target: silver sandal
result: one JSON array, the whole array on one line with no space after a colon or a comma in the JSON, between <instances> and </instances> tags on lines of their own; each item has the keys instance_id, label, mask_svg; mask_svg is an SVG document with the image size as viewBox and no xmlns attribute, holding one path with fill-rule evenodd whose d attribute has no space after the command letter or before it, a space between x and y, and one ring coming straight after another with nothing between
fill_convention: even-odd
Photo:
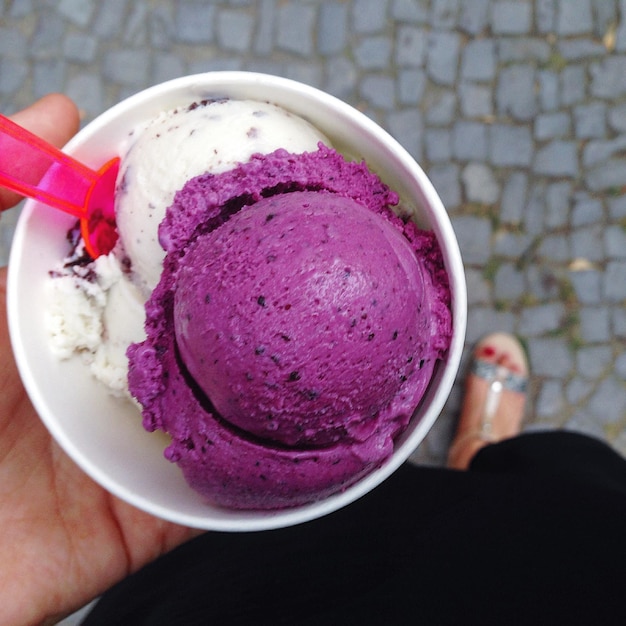
<instances>
[{"instance_id":1,"label":"silver sandal","mask_svg":"<svg viewBox=\"0 0 626 626\"><path fill-rule=\"evenodd\" d=\"M480 426L479 428L471 430L456 440L449 450L449 458L453 458L461 447L470 439L478 439L488 443L496 443L498 439L493 432L493 421L500 403L502 394L504 390L525 394L528 386L528 375L515 373L506 367L480 358L473 358L470 373L487 381L488 389L484 403ZM477 350L483 345L490 344L498 345L504 350L521 350L519 354L524 368L528 369L525 355L517 339L504 333L497 333L484 338L479 344Z\"/></svg>"}]
</instances>

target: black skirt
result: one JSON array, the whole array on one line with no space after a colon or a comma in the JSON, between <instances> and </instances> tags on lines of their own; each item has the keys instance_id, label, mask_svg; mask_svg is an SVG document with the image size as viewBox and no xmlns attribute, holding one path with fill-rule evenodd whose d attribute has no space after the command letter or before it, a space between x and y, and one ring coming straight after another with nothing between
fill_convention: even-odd
<instances>
[{"instance_id":1,"label":"black skirt","mask_svg":"<svg viewBox=\"0 0 626 626\"><path fill-rule=\"evenodd\" d=\"M84 623L89 626L100 624L266 624L270 625L421 624L626 624L626 461L602 442L570 432L527 434L480 450L467 472L405 465L373 492L335 514L291 528L254 533L208 533L180 547L121 582L102 597Z\"/></svg>"}]
</instances>

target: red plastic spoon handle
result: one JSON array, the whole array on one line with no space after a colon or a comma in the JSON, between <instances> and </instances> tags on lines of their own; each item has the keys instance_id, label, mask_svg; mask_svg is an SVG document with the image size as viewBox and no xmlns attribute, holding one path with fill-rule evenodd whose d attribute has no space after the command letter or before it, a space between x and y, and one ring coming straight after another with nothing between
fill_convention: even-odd
<instances>
[{"instance_id":1,"label":"red plastic spoon handle","mask_svg":"<svg viewBox=\"0 0 626 626\"><path fill-rule=\"evenodd\" d=\"M97 179L98 174L0 114L0 185L28 197L33 198L78 217L86 217L86 200L90 190Z\"/></svg>"}]
</instances>

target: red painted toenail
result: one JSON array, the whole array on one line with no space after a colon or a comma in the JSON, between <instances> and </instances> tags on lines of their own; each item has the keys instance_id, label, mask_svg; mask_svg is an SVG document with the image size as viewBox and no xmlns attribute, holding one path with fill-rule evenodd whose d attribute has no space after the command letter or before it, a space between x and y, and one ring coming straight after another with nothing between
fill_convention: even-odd
<instances>
[{"instance_id":1,"label":"red painted toenail","mask_svg":"<svg viewBox=\"0 0 626 626\"><path fill-rule=\"evenodd\" d=\"M496 352L494 348L490 346L486 346L482 347L480 352L482 356L489 357L490 357L494 356Z\"/></svg>"}]
</instances>

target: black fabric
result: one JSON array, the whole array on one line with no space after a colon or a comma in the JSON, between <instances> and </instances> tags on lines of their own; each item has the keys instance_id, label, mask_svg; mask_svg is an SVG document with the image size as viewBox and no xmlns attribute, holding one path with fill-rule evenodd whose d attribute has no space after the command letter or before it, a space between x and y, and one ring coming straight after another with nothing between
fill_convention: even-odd
<instances>
[{"instance_id":1,"label":"black fabric","mask_svg":"<svg viewBox=\"0 0 626 626\"><path fill-rule=\"evenodd\" d=\"M405 465L375 491L342 510L319 520L287 529L246 534L207 533L154 562L107 592L84 623L89 626L101 624L266 624L270 625L400 624L626 624L626 462L604 444L584 436L561 432L524 435L479 451L468 473Z\"/></svg>"}]
</instances>

